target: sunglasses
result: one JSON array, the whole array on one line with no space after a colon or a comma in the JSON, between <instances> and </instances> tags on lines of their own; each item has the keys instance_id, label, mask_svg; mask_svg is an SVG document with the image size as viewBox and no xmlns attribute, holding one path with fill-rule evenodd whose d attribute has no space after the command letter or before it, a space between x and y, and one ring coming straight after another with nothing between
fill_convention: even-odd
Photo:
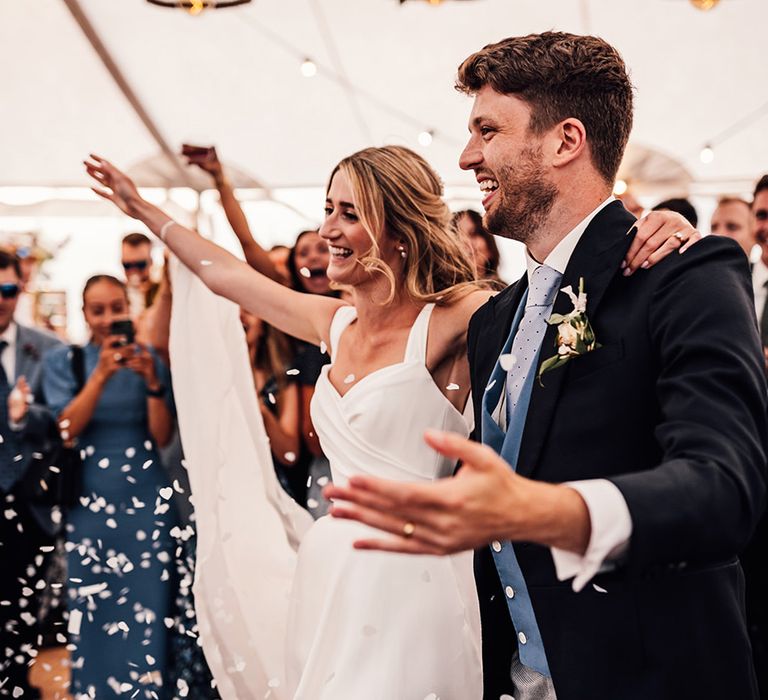
<instances>
[{"instance_id":1,"label":"sunglasses","mask_svg":"<svg viewBox=\"0 0 768 700\"><path fill-rule=\"evenodd\" d=\"M20 290L20 285L13 283L7 283L5 284L0 284L0 296L3 299L12 299L16 298Z\"/></svg>"},{"instance_id":2,"label":"sunglasses","mask_svg":"<svg viewBox=\"0 0 768 700\"><path fill-rule=\"evenodd\" d=\"M133 270L142 271L148 267L149 263L145 259L140 261L130 262L123 262L122 265L125 271Z\"/></svg>"}]
</instances>

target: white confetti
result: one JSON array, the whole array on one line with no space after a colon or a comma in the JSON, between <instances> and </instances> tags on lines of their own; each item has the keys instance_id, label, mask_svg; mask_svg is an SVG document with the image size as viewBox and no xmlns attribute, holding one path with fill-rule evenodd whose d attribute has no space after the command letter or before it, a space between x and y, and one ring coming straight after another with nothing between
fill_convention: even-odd
<instances>
[{"instance_id":1,"label":"white confetti","mask_svg":"<svg viewBox=\"0 0 768 700\"><path fill-rule=\"evenodd\" d=\"M147 451L149 451L153 449L153 444L151 440L147 440L146 442L145 440L144 446Z\"/></svg>"},{"instance_id":2,"label":"white confetti","mask_svg":"<svg viewBox=\"0 0 768 700\"><path fill-rule=\"evenodd\" d=\"M105 469L109 467L110 462L108 458L104 458L100 460L99 459L98 465L100 468Z\"/></svg>"},{"instance_id":3,"label":"white confetti","mask_svg":"<svg viewBox=\"0 0 768 700\"><path fill-rule=\"evenodd\" d=\"M209 266L213 264L213 262L209 260L201 260L200 263L203 266Z\"/></svg>"},{"instance_id":4,"label":"white confetti","mask_svg":"<svg viewBox=\"0 0 768 700\"><path fill-rule=\"evenodd\" d=\"M446 388L446 390L451 391L455 391L460 389L459 385L455 383L450 383Z\"/></svg>"},{"instance_id":5,"label":"white confetti","mask_svg":"<svg viewBox=\"0 0 768 700\"><path fill-rule=\"evenodd\" d=\"M125 456L130 459L134 457L136 454L136 450L134 447L130 447L125 450Z\"/></svg>"},{"instance_id":6,"label":"white confetti","mask_svg":"<svg viewBox=\"0 0 768 700\"><path fill-rule=\"evenodd\" d=\"M24 691L21 687L17 686L15 686L12 692L12 697L15 698L19 698L23 696L24 692Z\"/></svg>"},{"instance_id":7,"label":"white confetti","mask_svg":"<svg viewBox=\"0 0 768 700\"><path fill-rule=\"evenodd\" d=\"M487 384L486 391L490 391L491 388L495 385L496 381L494 378L488 385Z\"/></svg>"},{"instance_id":8,"label":"white confetti","mask_svg":"<svg viewBox=\"0 0 768 700\"><path fill-rule=\"evenodd\" d=\"M329 478L326 476L322 476L317 479L317 485L321 487L323 487L329 483Z\"/></svg>"},{"instance_id":9,"label":"white confetti","mask_svg":"<svg viewBox=\"0 0 768 700\"><path fill-rule=\"evenodd\" d=\"M593 583L592 586L594 590L600 593L607 593L607 590Z\"/></svg>"},{"instance_id":10,"label":"white confetti","mask_svg":"<svg viewBox=\"0 0 768 700\"><path fill-rule=\"evenodd\" d=\"M324 354L326 354L328 349L326 343L322 341L321 342L319 348L321 353Z\"/></svg>"},{"instance_id":11,"label":"white confetti","mask_svg":"<svg viewBox=\"0 0 768 700\"><path fill-rule=\"evenodd\" d=\"M355 375L353 374L349 374L345 377L344 382L344 384L350 384L354 382L355 380Z\"/></svg>"},{"instance_id":12,"label":"white confetti","mask_svg":"<svg viewBox=\"0 0 768 700\"><path fill-rule=\"evenodd\" d=\"M503 370L508 372L514 367L517 362L516 356L509 354L502 354L499 358L499 362L500 366Z\"/></svg>"},{"instance_id":13,"label":"white confetti","mask_svg":"<svg viewBox=\"0 0 768 700\"><path fill-rule=\"evenodd\" d=\"M307 507L310 508L317 508L319 504L317 500L313 498L308 498L307 501Z\"/></svg>"},{"instance_id":14,"label":"white confetti","mask_svg":"<svg viewBox=\"0 0 768 700\"><path fill-rule=\"evenodd\" d=\"M71 424L71 421L68 419L64 419L59 422L59 428L63 430L68 428Z\"/></svg>"},{"instance_id":15,"label":"white confetti","mask_svg":"<svg viewBox=\"0 0 768 700\"><path fill-rule=\"evenodd\" d=\"M112 529L116 529L117 528L117 524L114 518L108 518L105 523L108 527Z\"/></svg>"},{"instance_id":16,"label":"white confetti","mask_svg":"<svg viewBox=\"0 0 768 700\"><path fill-rule=\"evenodd\" d=\"M152 459L145 461L142 466L142 469L145 470L154 463Z\"/></svg>"},{"instance_id":17,"label":"white confetti","mask_svg":"<svg viewBox=\"0 0 768 700\"><path fill-rule=\"evenodd\" d=\"M293 369L288 369L285 373L290 376L295 376L300 374L300 370L295 368L291 368Z\"/></svg>"},{"instance_id":18,"label":"white confetti","mask_svg":"<svg viewBox=\"0 0 768 700\"><path fill-rule=\"evenodd\" d=\"M102 582L100 583L86 586L82 586L78 588L78 596L83 597L93 595L100 593L108 588L107 582ZM73 578L71 581L76 581L78 580Z\"/></svg>"},{"instance_id":19,"label":"white confetti","mask_svg":"<svg viewBox=\"0 0 768 700\"><path fill-rule=\"evenodd\" d=\"M146 662L150 665L154 665L155 663L155 658L148 654L146 655L145 656Z\"/></svg>"},{"instance_id":20,"label":"white confetti","mask_svg":"<svg viewBox=\"0 0 768 700\"><path fill-rule=\"evenodd\" d=\"M306 278L310 278L311 276L311 272L307 267L304 267L300 268L299 273Z\"/></svg>"},{"instance_id":21,"label":"white confetti","mask_svg":"<svg viewBox=\"0 0 768 700\"><path fill-rule=\"evenodd\" d=\"M268 400L270 404L275 405L277 404L276 399L273 393L269 392L271 393L268 393Z\"/></svg>"},{"instance_id":22,"label":"white confetti","mask_svg":"<svg viewBox=\"0 0 768 700\"><path fill-rule=\"evenodd\" d=\"M284 454L284 457L287 462L291 463L295 462L297 457L295 453L289 451Z\"/></svg>"},{"instance_id":23,"label":"white confetti","mask_svg":"<svg viewBox=\"0 0 768 700\"><path fill-rule=\"evenodd\" d=\"M159 494L163 499L168 500L172 497L173 493L173 489L170 487L164 487L159 490Z\"/></svg>"}]
</instances>

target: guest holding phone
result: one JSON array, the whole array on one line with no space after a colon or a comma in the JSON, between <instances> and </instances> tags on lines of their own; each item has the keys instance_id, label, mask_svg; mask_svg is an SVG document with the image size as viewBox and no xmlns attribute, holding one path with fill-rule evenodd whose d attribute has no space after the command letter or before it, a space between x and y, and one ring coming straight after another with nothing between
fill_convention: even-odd
<instances>
[{"instance_id":1,"label":"guest holding phone","mask_svg":"<svg viewBox=\"0 0 768 700\"><path fill-rule=\"evenodd\" d=\"M170 399L168 370L150 348L136 343L129 315L126 285L114 277L102 274L88 279L83 294L83 312L92 337L80 354L69 347L56 348L44 358L44 393L56 416L63 440L76 442L83 456L80 502L68 514L67 537L71 642L77 647L72 654L72 694L100 698L139 690L159 699L169 697L167 683L165 688L167 634L164 618L169 617L173 595L173 542L170 531L177 522L171 493L157 450L171 439L174 422Z\"/></svg>"}]
</instances>

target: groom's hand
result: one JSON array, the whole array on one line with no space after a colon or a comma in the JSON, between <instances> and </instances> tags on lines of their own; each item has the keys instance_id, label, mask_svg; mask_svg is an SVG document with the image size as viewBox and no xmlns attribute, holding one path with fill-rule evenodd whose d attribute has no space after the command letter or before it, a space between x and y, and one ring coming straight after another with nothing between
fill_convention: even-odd
<instances>
[{"instance_id":1,"label":"groom's hand","mask_svg":"<svg viewBox=\"0 0 768 700\"><path fill-rule=\"evenodd\" d=\"M495 540L528 541L581 553L586 550L590 534L590 520L586 504L576 491L565 486L535 481L519 476L489 447L467 440L457 434L429 431L425 435L426 442L439 453L463 463L456 476L426 484L397 482L366 476L352 476L346 486L328 485L323 494L335 501L330 511L333 517L356 520L389 533L393 537L364 539L354 543L356 548L420 554L446 554L481 547Z\"/></svg>"}]
</instances>

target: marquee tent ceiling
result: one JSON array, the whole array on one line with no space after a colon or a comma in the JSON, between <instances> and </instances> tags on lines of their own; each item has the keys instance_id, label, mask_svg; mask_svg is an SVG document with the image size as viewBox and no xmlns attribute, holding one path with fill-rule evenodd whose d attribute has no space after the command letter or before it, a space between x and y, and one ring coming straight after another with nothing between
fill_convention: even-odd
<instances>
[{"instance_id":1,"label":"marquee tent ceiling","mask_svg":"<svg viewBox=\"0 0 768 700\"><path fill-rule=\"evenodd\" d=\"M163 140L176 150L183 141L215 143L224 159L238 171L238 184L275 189L323 184L332 165L344 155L370 144L403 143L421 151L438 169L448 185L471 185L472 177L458 170L457 159L465 137L470 100L451 89L457 64L472 51L501 37L553 28L601 35L620 49L630 67L638 94L633 143L640 153L657 153L659 159L636 158L655 178L693 182L698 191L740 191L768 168L768 93L765 80L765 32L768 27L768 3L764 0L723 0L712 12L699 12L686 0L485 0L428 6L427 2L387 0L258 0L239 8L204 12L199 16L153 6L143 0L0 0L0 47L2 102L0 149L0 186L85 186L80 162L88 152L95 151L133 170L147 186L204 185L204 181L189 182L166 157L92 47L70 9L79 5ZM317 76L305 79L298 69L304 56L316 61ZM706 165L698 157L703 146L714 139L715 159ZM435 131L431 146L420 146L416 136L423 130Z\"/></svg>"}]
</instances>

